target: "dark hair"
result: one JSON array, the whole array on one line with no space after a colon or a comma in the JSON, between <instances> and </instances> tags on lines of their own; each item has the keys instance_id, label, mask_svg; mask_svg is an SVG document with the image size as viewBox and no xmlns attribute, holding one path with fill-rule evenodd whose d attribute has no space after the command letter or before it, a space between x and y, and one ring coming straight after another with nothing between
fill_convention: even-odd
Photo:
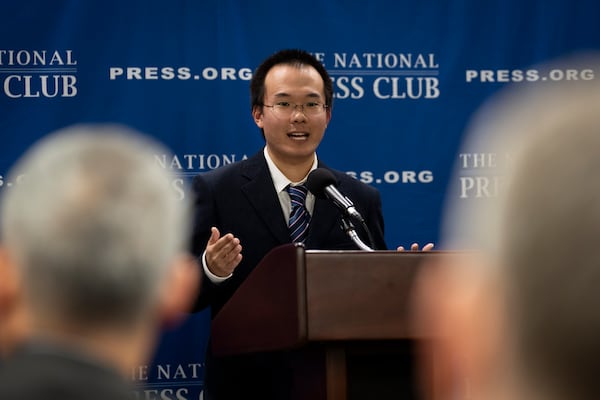
<instances>
[{"instance_id":1,"label":"dark hair","mask_svg":"<svg viewBox=\"0 0 600 400\"><path fill-rule=\"evenodd\" d=\"M315 57L306 51L298 49L284 49L273 54L263 61L255 71L250 83L251 99L251 105L252 109L256 106L262 106L265 92L265 79L267 74L274 66L284 64L295 66L299 67L305 65L311 66L315 68L323 79L324 84L325 104L331 108L333 100L333 84L331 79L323 64Z\"/></svg>"}]
</instances>

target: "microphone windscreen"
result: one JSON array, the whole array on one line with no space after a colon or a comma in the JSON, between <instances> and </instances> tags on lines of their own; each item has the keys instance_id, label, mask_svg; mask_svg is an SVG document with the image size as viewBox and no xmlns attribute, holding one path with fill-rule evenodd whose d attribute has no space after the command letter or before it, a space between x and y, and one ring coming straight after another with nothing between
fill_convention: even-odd
<instances>
[{"instance_id":1,"label":"microphone windscreen","mask_svg":"<svg viewBox=\"0 0 600 400\"><path fill-rule=\"evenodd\" d=\"M326 169L322 168L318 168L309 173L306 183L307 188L318 198L325 198L325 188L330 185L334 185L335 186L337 182L335 177L332 172Z\"/></svg>"}]
</instances>

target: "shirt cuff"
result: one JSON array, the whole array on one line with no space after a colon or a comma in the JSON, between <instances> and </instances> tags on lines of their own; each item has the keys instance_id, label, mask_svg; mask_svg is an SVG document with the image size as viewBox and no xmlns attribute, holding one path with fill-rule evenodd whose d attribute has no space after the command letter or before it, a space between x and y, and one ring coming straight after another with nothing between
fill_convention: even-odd
<instances>
[{"instance_id":1,"label":"shirt cuff","mask_svg":"<svg viewBox=\"0 0 600 400\"><path fill-rule=\"evenodd\" d=\"M202 264L204 272L211 282L216 284L221 283L228 279L233 275L231 274L227 275L229 276L221 277L216 275L211 272L208 268L206 260L206 251L204 251L202 257Z\"/></svg>"}]
</instances>

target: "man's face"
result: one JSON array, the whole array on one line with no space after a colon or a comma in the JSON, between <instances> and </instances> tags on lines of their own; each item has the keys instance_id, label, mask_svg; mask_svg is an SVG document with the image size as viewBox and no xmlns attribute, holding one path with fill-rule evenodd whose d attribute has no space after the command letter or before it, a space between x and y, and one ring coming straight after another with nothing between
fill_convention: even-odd
<instances>
[{"instance_id":1,"label":"man's face","mask_svg":"<svg viewBox=\"0 0 600 400\"><path fill-rule=\"evenodd\" d=\"M307 66L298 67L287 65L276 65L267 74L265 80L265 96L263 100L265 105L272 105L280 103L292 103L292 112L287 115L278 114L274 108L265 106L261 112L259 108L253 109L253 117L258 127L263 129L269 153L276 163L301 163L313 159L313 155L323 137L326 128L331 116L331 112L329 108L316 113L305 113L300 106L293 110L293 104L300 105L308 103L315 103L325 104L323 79L313 67Z\"/></svg>"}]
</instances>

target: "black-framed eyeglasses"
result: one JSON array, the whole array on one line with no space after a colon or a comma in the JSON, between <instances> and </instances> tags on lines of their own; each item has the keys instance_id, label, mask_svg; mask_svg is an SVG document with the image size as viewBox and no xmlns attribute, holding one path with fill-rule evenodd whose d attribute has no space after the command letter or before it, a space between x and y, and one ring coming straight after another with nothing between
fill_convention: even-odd
<instances>
[{"instance_id":1,"label":"black-framed eyeglasses","mask_svg":"<svg viewBox=\"0 0 600 400\"><path fill-rule=\"evenodd\" d=\"M314 116L322 114L328 106L325 104L318 102L309 102L302 104L298 104L290 102L285 101L281 101L275 103L272 105L263 104L264 107L268 107L272 109L275 114L280 117L287 117L291 116L294 111L299 107L301 111L307 116Z\"/></svg>"}]
</instances>

